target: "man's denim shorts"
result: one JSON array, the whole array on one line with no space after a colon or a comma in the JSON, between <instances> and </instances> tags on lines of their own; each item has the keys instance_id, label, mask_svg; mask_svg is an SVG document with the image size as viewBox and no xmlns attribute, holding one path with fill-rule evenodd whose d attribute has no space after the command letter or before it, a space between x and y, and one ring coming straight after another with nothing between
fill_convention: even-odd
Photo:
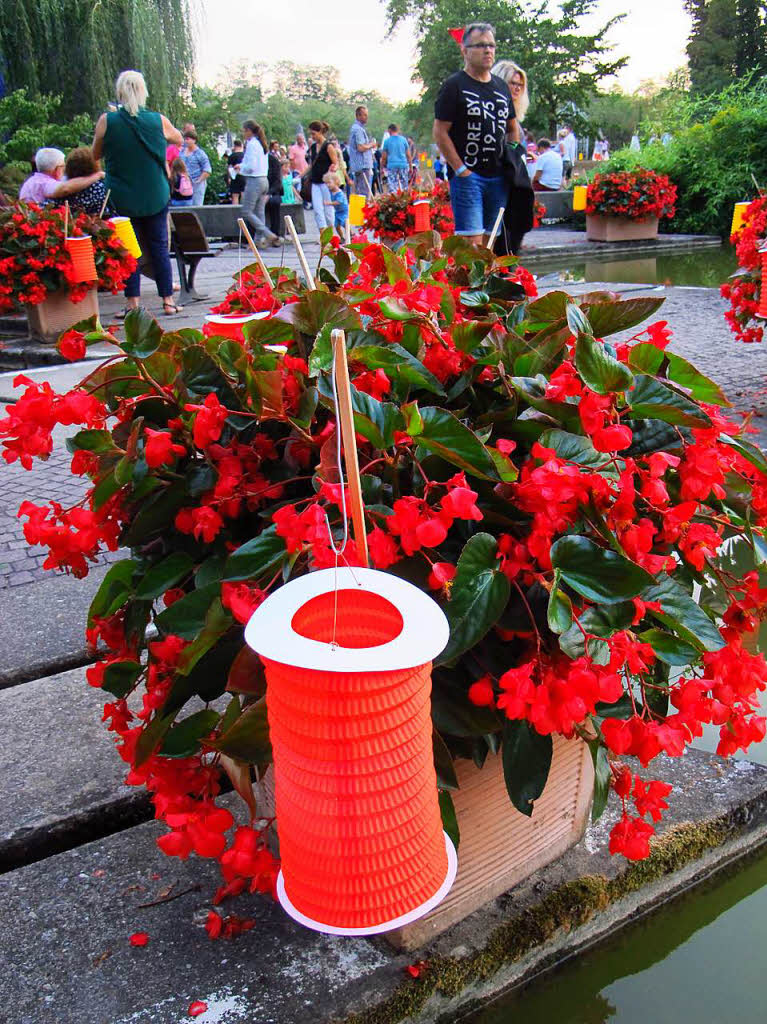
<instances>
[{"instance_id":1,"label":"man's denim shorts","mask_svg":"<svg viewBox=\"0 0 767 1024\"><path fill-rule=\"evenodd\" d=\"M455 235L471 235L491 234L499 210L506 202L507 186L502 176L484 177L475 173L462 177L454 175L450 182L451 203L455 222Z\"/></svg>"}]
</instances>

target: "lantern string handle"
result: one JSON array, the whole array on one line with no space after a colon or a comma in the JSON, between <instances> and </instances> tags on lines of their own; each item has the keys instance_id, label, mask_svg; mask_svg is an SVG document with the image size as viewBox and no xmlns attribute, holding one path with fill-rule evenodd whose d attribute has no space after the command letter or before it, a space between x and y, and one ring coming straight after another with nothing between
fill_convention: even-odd
<instances>
[{"instance_id":1,"label":"lantern string handle","mask_svg":"<svg viewBox=\"0 0 767 1024\"><path fill-rule=\"evenodd\" d=\"M336 369L335 349L338 342L338 335L333 333L332 337L333 359L331 375L331 381L336 421L336 458L337 470L340 484L341 504L343 527L343 538L340 548L336 546L327 513L325 511L325 519L328 531L329 542L336 559L336 568L339 559L343 554L348 543L349 535L344 476L342 464L342 434L339 419L339 404Z\"/></svg>"},{"instance_id":2,"label":"lantern string handle","mask_svg":"<svg viewBox=\"0 0 767 1024\"><path fill-rule=\"evenodd\" d=\"M337 384L335 350L339 337L333 333L332 340L333 359L331 374L331 381L336 421L336 464L340 488L343 529L343 537L340 547L336 546L327 512L324 513L330 546L334 554L334 590L333 621L330 645L333 650L337 648L336 634L337 630L338 596L337 574L339 558L343 556L349 537L344 478L341 449L342 444L341 429L339 419L339 404Z\"/></svg>"}]
</instances>

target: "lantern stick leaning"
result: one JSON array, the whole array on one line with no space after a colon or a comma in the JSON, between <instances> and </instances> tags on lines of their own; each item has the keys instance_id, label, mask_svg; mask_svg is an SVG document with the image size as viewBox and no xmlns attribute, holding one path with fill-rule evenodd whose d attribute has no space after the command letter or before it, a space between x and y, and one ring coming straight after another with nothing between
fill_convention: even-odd
<instances>
[{"instance_id":1,"label":"lantern stick leaning","mask_svg":"<svg viewBox=\"0 0 767 1024\"><path fill-rule=\"evenodd\" d=\"M246 239L247 243L251 250L255 258L264 279L264 282L271 291L273 290L271 276L251 235L243 218L239 218L237 222L239 227Z\"/></svg>"}]
</instances>

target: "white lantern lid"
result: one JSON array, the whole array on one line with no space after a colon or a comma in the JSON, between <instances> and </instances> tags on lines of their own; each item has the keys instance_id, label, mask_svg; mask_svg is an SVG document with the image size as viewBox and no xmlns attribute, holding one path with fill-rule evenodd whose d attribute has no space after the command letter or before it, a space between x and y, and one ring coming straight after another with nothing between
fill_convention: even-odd
<instances>
[{"instance_id":1,"label":"white lantern lid","mask_svg":"<svg viewBox=\"0 0 767 1024\"><path fill-rule=\"evenodd\" d=\"M338 567L315 571L294 579L271 594L254 612L245 628L245 640L254 651L270 660L295 667L334 672L375 672L405 669L429 662L445 648L451 631L446 616L436 602L416 586L389 573L365 568ZM346 648L336 644L314 640L297 633L292 625L295 614L311 599L338 590L358 590L375 594L391 603L400 613L403 623L400 633L389 642L371 647Z\"/></svg>"}]
</instances>

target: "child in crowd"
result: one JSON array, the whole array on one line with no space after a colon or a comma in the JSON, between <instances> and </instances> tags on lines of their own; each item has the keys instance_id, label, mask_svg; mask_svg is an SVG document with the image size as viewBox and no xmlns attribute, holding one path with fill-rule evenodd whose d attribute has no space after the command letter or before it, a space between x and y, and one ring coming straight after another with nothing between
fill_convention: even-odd
<instances>
[{"instance_id":1,"label":"child in crowd","mask_svg":"<svg viewBox=\"0 0 767 1024\"><path fill-rule=\"evenodd\" d=\"M170 166L171 197L170 205L174 207L193 205L193 186L184 161L181 157L175 157Z\"/></svg>"},{"instance_id":2,"label":"child in crowd","mask_svg":"<svg viewBox=\"0 0 767 1024\"><path fill-rule=\"evenodd\" d=\"M289 159L283 159L281 163L282 183L282 203L294 203L301 202L300 196L295 187L294 178L291 172Z\"/></svg>"},{"instance_id":3,"label":"child in crowd","mask_svg":"<svg viewBox=\"0 0 767 1024\"><path fill-rule=\"evenodd\" d=\"M331 202L326 204L334 207L335 213L335 228L340 233L345 230L348 214L348 200L345 192L341 189L340 176L334 172L329 172L322 177L324 182L327 186L331 196Z\"/></svg>"}]
</instances>

